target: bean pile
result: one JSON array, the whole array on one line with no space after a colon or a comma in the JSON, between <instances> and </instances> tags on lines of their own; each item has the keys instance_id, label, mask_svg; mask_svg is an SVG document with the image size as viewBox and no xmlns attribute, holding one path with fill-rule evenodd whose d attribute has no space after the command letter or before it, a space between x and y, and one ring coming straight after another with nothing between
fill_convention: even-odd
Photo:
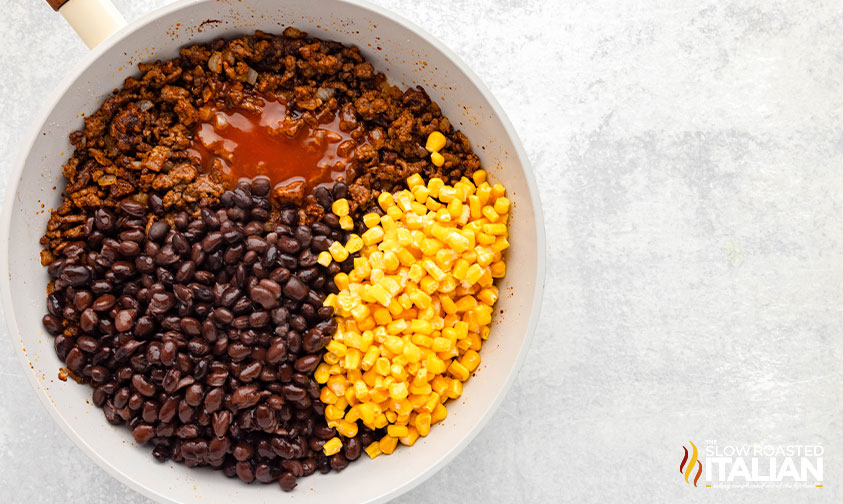
<instances>
[{"instance_id":1,"label":"bean pile","mask_svg":"<svg viewBox=\"0 0 843 504\"><path fill-rule=\"evenodd\" d=\"M319 387L312 375L337 325L331 307L322 306L327 293L338 291L329 276L350 269L350 262L319 266L316 257L335 241L348 239L336 215L328 212L322 221L300 226L297 208L281 209L277 223L270 220L269 181L258 177L222 194L220 210L203 208L196 219L183 212L166 219L162 210L128 199L121 202L116 213L101 208L86 222L87 240L70 243L47 269L53 281L43 324L55 337L56 352L70 370L93 385L93 403L102 408L109 423L128 425L139 444L152 444L155 458L176 460L192 467L208 465L245 481L278 482L285 491L296 486L296 477L342 469L360 456L362 442L374 439L371 430L361 441L347 440L344 451L325 457L321 447L337 433L326 425ZM329 207L335 197L346 197L348 187L338 182L331 191L318 190L318 201Z\"/></svg>"}]
</instances>

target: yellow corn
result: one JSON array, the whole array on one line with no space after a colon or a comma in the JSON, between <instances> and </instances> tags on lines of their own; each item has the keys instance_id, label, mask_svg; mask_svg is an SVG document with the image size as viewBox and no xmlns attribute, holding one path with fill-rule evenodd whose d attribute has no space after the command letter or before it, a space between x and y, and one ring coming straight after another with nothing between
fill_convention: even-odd
<instances>
[{"instance_id":1,"label":"yellow corn","mask_svg":"<svg viewBox=\"0 0 843 504\"><path fill-rule=\"evenodd\" d=\"M329 440L323 445L323 452L326 456L330 456L335 454L339 452L342 447L342 442L338 437L334 437Z\"/></svg>"},{"instance_id":2,"label":"yellow corn","mask_svg":"<svg viewBox=\"0 0 843 504\"><path fill-rule=\"evenodd\" d=\"M334 260L338 262L344 261L348 258L349 254L347 250L338 242L334 242L329 246L329 251Z\"/></svg>"},{"instance_id":3,"label":"yellow corn","mask_svg":"<svg viewBox=\"0 0 843 504\"><path fill-rule=\"evenodd\" d=\"M376 458L383 453L381 450L379 442L375 441L368 446L365 450L368 456L372 459Z\"/></svg>"},{"instance_id":4,"label":"yellow corn","mask_svg":"<svg viewBox=\"0 0 843 504\"><path fill-rule=\"evenodd\" d=\"M487 176L487 172L486 171L481 169L482 170L476 170L472 175L472 179L475 185L479 185L486 181Z\"/></svg>"},{"instance_id":5,"label":"yellow corn","mask_svg":"<svg viewBox=\"0 0 843 504\"><path fill-rule=\"evenodd\" d=\"M415 423L415 427L420 436L424 437L428 435L431 427L432 417L430 413L424 412L417 415Z\"/></svg>"},{"instance_id":6,"label":"yellow corn","mask_svg":"<svg viewBox=\"0 0 843 504\"><path fill-rule=\"evenodd\" d=\"M340 217L349 216L349 204L347 199L341 198L333 202L331 208L333 213Z\"/></svg>"},{"instance_id":7,"label":"yellow corn","mask_svg":"<svg viewBox=\"0 0 843 504\"><path fill-rule=\"evenodd\" d=\"M327 251L323 251L319 253L317 258L317 262L321 265L326 267L330 265L333 259L331 254Z\"/></svg>"},{"instance_id":8,"label":"yellow corn","mask_svg":"<svg viewBox=\"0 0 843 504\"><path fill-rule=\"evenodd\" d=\"M435 152L441 150L446 144L446 138L441 132L437 131L432 131L429 135L427 139L425 148L430 152Z\"/></svg>"},{"instance_id":9,"label":"yellow corn","mask_svg":"<svg viewBox=\"0 0 843 504\"><path fill-rule=\"evenodd\" d=\"M508 246L507 224L511 205L502 186L489 184L485 172L477 171L471 180L465 177L451 187L436 177L425 183L419 174L407 178L407 190L378 195L378 204L386 214L369 213L362 217L367 230L359 236L352 234L343 247L337 242L317 259L324 267L358 253L350 273L335 274L334 281L340 292L325 298L325 305L335 308L339 326L314 374L325 409L325 420L344 437L356 436L358 420L371 429L386 429L386 436L365 448L370 457L393 452L398 442L409 446L430 432L431 425L447 417L445 402L462 396L462 384L480 366L480 348L489 335L493 307L500 295L493 281L506 273L502 253ZM348 214L341 202L336 209L342 221Z\"/></svg>"},{"instance_id":10,"label":"yellow corn","mask_svg":"<svg viewBox=\"0 0 843 504\"><path fill-rule=\"evenodd\" d=\"M355 253L361 250L364 246L364 242L361 237L355 234L351 234L344 248L351 254Z\"/></svg>"},{"instance_id":11,"label":"yellow corn","mask_svg":"<svg viewBox=\"0 0 843 504\"><path fill-rule=\"evenodd\" d=\"M417 173L407 178L407 185L411 190L417 186L423 186L424 182L421 176ZM438 150L442 147L440 147L432 150ZM430 136L428 139L428 143L430 143Z\"/></svg>"},{"instance_id":12,"label":"yellow corn","mask_svg":"<svg viewBox=\"0 0 843 504\"><path fill-rule=\"evenodd\" d=\"M340 227L344 230L351 230L354 228L353 219L348 215L346 215L339 218Z\"/></svg>"},{"instance_id":13,"label":"yellow corn","mask_svg":"<svg viewBox=\"0 0 843 504\"><path fill-rule=\"evenodd\" d=\"M381 452L387 455L393 453L397 445L398 439L394 437L387 435L382 438L379 442L379 447Z\"/></svg>"}]
</instances>

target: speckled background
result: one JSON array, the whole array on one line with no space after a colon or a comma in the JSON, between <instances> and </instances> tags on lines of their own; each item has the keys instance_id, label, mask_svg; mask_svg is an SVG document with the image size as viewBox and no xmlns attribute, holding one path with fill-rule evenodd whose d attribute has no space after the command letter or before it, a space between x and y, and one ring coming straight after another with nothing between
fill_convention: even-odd
<instances>
[{"instance_id":1,"label":"speckled background","mask_svg":"<svg viewBox=\"0 0 843 504\"><path fill-rule=\"evenodd\" d=\"M839 1L701 1L375 0L419 23L459 54L497 95L523 140L538 177L547 223L550 265L542 318L527 361L506 401L477 439L451 464L399 501L404 502L840 502L843 497L843 429L840 402L843 313L843 8ZM30 388L10 344L1 343L0 356L0 501L30 503L147 502L88 460L52 422ZM4 189L11 158L43 98L87 51L64 21L39 0L0 0L0 109L0 170ZM678 472L683 447L690 440L702 446L708 439L724 444L821 444L824 448L824 487L799 489L724 489L688 487ZM128 21L164 4L166 0L117 0Z\"/></svg>"}]
</instances>

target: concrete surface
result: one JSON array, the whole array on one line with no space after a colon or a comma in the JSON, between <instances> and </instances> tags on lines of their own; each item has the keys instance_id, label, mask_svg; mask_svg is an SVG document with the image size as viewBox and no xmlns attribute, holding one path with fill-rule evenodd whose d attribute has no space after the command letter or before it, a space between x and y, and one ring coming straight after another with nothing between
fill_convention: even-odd
<instances>
[{"instance_id":1,"label":"concrete surface","mask_svg":"<svg viewBox=\"0 0 843 504\"><path fill-rule=\"evenodd\" d=\"M451 464L400 502L840 502L843 497L843 429L840 402L843 310L843 115L843 7L836 1L660 1L375 0L415 20L451 47L482 77L506 109L524 141L542 187L551 262L542 320L526 363L508 399L479 437ZM9 344L0 344L0 497L3 502L147 502L89 461L53 424L31 390ZM87 51L67 26L40 0L0 0L2 15L0 162L3 185L23 130L40 106L39 100ZM708 439L727 444L821 444L824 449L824 488L693 488L677 470L689 440L702 448ZM130 21L166 0L115 1Z\"/></svg>"}]
</instances>

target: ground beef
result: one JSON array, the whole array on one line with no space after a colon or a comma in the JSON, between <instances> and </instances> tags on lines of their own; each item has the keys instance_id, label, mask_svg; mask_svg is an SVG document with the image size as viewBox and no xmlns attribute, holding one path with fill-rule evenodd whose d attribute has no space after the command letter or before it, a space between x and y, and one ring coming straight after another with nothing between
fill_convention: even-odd
<instances>
[{"instance_id":1,"label":"ground beef","mask_svg":"<svg viewBox=\"0 0 843 504\"><path fill-rule=\"evenodd\" d=\"M207 119L215 108L256 110L256 94L276 96L286 101L296 120L310 121L324 112L340 114L342 129L348 128L353 138L368 140L353 151L353 167L347 180L353 213L369 209L380 192L401 189L407 176L420 172L425 178L440 177L449 184L473 173L480 165L465 135L454 129L422 87L403 90L389 84L385 75L377 73L356 47L312 38L294 28L287 28L281 36L263 33L182 48L178 59L139 64L140 75L125 79L122 89L114 90L98 110L85 119L84 129L69 135L75 150L63 168L67 183L60 205L52 213L42 242L42 262L47 265L68 242L83 236L96 208L113 208L126 198L151 206L160 218L183 209L195 215L200 206L216 204L226 187L213 173L202 173L201 167L188 154L196 122ZM424 147L427 136L436 129L449 139L441 153L446 161L442 167L434 167ZM304 214L315 205L306 205Z\"/></svg>"}]
</instances>

